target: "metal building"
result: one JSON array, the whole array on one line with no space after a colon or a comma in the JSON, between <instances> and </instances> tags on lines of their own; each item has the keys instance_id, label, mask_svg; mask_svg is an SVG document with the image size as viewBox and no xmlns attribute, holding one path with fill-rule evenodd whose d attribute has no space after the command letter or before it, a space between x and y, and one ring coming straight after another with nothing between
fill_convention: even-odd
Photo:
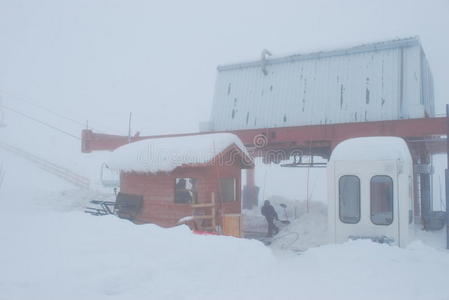
<instances>
[{"instance_id":1,"label":"metal building","mask_svg":"<svg viewBox=\"0 0 449 300\"><path fill-rule=\"evenodd\" d=\"M440 137L447 134L447 118L434 116L433 80L427 61L418 38L408 38L339 50L274 58L267 58L263 54L261 60L219 67L210 121L200 126L200 132L159 136L144 136L136 135L132 137L97 133L85 128L82 133L82 151L86 153L103 150L113 150L128 143L146 139L207 134L216 131L230 132L238 136L254 157L262 157L264 162L278 163L292 157L293 163L289 167L312 167L314 163L303 163L301 156L320 156L328 160L333 150L340 142L351 138L388 136L400 137L406 141L411 153L415 172L413 178L414 216L423 216L423 224L431 209L431 154L447 153L446 140ZM257 188L254 181L254 170L248 170L243 203L248 203L249 207L257 204Z\"/></svg>"},{"instance_id":2,"label":"metal building","mask_svg":"<svg viewBox=\"0 0 449 300\"><path fill-rule=\"evenodd\" d=\"M261 60L223 66L219 66L216 83L210 122L205 130L219 131L264 128L377 121L430 117L434 117L433 79L418 37L409 38L365 45L344 49L306 54L297 54L283 57L267 58L263 56Z\"/></svg>"}]
</instances>

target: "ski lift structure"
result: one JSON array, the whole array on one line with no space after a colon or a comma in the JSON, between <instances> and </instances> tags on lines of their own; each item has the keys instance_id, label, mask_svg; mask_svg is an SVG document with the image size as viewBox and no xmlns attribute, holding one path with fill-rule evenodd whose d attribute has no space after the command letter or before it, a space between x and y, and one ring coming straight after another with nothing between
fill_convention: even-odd
<instances>
[{"instance_id":1,"label":"ski lift structure","mask_svg":"<svg viewBox=\"0 0 449 300\"><path fill-rule=\"evenodd\" d=\"M292 155L292 160L294 160L290 163L286 163L280 164L281 167L298 168L326 168L327 164L326 162L320 161L316 161L317 156L312 153L308 153L308 155L300 155L298 154ZM308 161L305 161L304 158L305 156L309 156Z\"/></svg>"},{"instance_id":2,"label":"ski lift structure","mask_svg":"<svg viewBox=\"0 0 449 300\"><path fill-rule=\"evenodd\" d=\"M199 132L153 136L124 136L101 133L86 129L81 132L82 152L112 151L126 144L149 139L200 135L225 132L235 134L250 151L253 157L261 157L264 164L278 163L283 167L306 168L308 183L310 168L331 167L328 163L334 148L347 139L367 137L396 137L404 140L410 152L413 170L411 183L413 194L410 200L408 193L404 197L413 202L406 204L393 197L394 213L398 211L400 203L401 215L393 215L393 225L377 225L370 221L368 188L372 176L364 173L359 176L364 185L364 209L360 224L339 223L339 215L332 223L342 237L389 236L399 245L406 245L409 239L400 232L409 235L408 224L404 223L412 212L412 224L415 220L428 229L426 218L432 211L432 183L431 160L433 154L448 154L449 144L445 137L448 131L449 108L446 117L435 115L433 83L430 69L418 36L322 52L270 57L268 51L264 51L262 59L218 67L211 117L208 122L201 122ZM254 169L247 169L244 203L253 206L258 203L258 188L255 184ZM379 174L393 178L393 191L409 187L409 178L399 181L391 174ZM374 177L372 185L390 184L387 177ZM382 172L382 161L367 159L368 163ZM335 203L339 204L338 185L333 196L335 212L339 212ZM347 169L336 170L351 172L350 165L356 172L361 165L350 163ZM384 207L380 206L378 219L382 217ZM298 109L298 99L302 99L302 109ZM383 68L388 65L404 67L398 68ZM375 152L379 145L367 150ZM384 166L399 169L395 164ZM354 177L345 177L348 182ZM388 227L392 231L380 230ZM387 89L385 82L391 83ZM373 103L383 103L380 107ZM446 185L449 191L449 178ZM332 181L335 186L339 181ZM406 165L411 164L408 158ZM309 194L306 189L306 200Z\"/></svg>"},{"instance_id":3,"label":"ski lift structure","mask_svg":"<svg viewBox=\"0 0 449 300\"><path fill-rule=\"evenodd\" d=\"M113 170L109 168L109 167L106 163L102 163L100 176L101 184L105 187L112 188L110 187L115 188L119 187L120 183L120 177L119 172Z\"/></svg>"}]
</instances>

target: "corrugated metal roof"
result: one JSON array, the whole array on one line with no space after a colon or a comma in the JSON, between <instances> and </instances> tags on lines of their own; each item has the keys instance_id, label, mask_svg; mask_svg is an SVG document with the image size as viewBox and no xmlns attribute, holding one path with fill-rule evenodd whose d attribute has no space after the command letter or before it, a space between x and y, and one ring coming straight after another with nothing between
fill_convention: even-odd
<instances>
[{"instance_id":1,"label":"corrugated metal roof","mask_svg":"<svg viewBox=\"0 0 449 300\"><path fill-rule=\"evenodd\" d=\"M433 100L432 78L418 38L409 38L331 51L281 57L224 66L219 67L217 76L211 120L211 129L216 131L276 127L387 120L406 118L417 118L432 114Z\"/></svg>"},{"instance_id":2,"label":"corrugated metal roof","mask_svg":"<svg viewBox=\"0 0 449 300\"><path fill-rule=\"evenodd\" d=\"M264 61L256 60L245 62L217 66L218 71L223 71L241 68L255 67L259 67L265 64L270 65L279 63L292 62L300 60L323 58L335 56L342 56L354 54L398 48L402 48L416 46L420 46L420 41L418 36L392 40L360 45L348 48L344 48L327 51L323 51L308 53L300 53L289 55L268 58Z\"/></svg>"}]
</instances>

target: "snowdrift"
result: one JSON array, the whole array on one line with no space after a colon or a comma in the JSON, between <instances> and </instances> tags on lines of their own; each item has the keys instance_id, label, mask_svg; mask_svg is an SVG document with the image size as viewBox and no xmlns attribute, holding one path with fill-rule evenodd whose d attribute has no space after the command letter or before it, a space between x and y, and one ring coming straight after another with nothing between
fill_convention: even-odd
<instances>
[{"instance_id":1,"label":"snowdrift","mask_svg":"<svg viewBox=\"0 0 449 300\"><path fill-rule=\"evenodd\" d=\"M136 225L112 216L95 217L74 211L52 211L47 208L38 210L0 210L0 300L31 299L97 299L263 299L377 299L447 299L449 288L446 283L449 272L449 256L447 252L432 249L420 243L415 243L406 249L377 244L367 241L357 241L339 245L328 245L310 249L299 255L289 252L274 252L257 241L218 236L200 236L192 234L186 226L164 229L151 225Z\"/></svg>"},{"instance_id":2,"label":"snowdrift","mask_svg":"<svg viewBox=\"0 0 449 300\"><path fill-rule=\"evenodd\" d=\"M276 250L284 250L303 251L313 247L317 247L328 243L328 236L327 207L324 203L316 201L309 201L308 205L305 201L294 201L278 196L273 196L268 199L277 212L280 220L288 220L292 223L287 226L279 222L275 222L282 230L272 239L270 247ZM260 208L255 208L251 210L243 210L243 230L255 236L264 237L267 232L267 222L260 212ZM281 204L287 205L286 209L281 208Z\"/></svg>"}]
</instances>

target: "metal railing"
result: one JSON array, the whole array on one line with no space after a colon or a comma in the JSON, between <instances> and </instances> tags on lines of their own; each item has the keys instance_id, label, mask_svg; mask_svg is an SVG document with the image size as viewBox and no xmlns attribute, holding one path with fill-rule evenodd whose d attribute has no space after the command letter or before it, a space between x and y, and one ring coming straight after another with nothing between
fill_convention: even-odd
<instances>
[{"instance_id":1,"label":"metal railing","mask_svg":"<svg viewBox=\"0 0 449 300\"><path fill-rule=\"evenodd\" d=\"M66 168L49 161L30 153L25 150L19 148L8 144L4 142L0 142L0 148L4 150L14 154L34 164L41 169L70 183L82 189L89 189L90 185L90 180L85 177L78 174Z\"/></svg>"}]
</instances>

